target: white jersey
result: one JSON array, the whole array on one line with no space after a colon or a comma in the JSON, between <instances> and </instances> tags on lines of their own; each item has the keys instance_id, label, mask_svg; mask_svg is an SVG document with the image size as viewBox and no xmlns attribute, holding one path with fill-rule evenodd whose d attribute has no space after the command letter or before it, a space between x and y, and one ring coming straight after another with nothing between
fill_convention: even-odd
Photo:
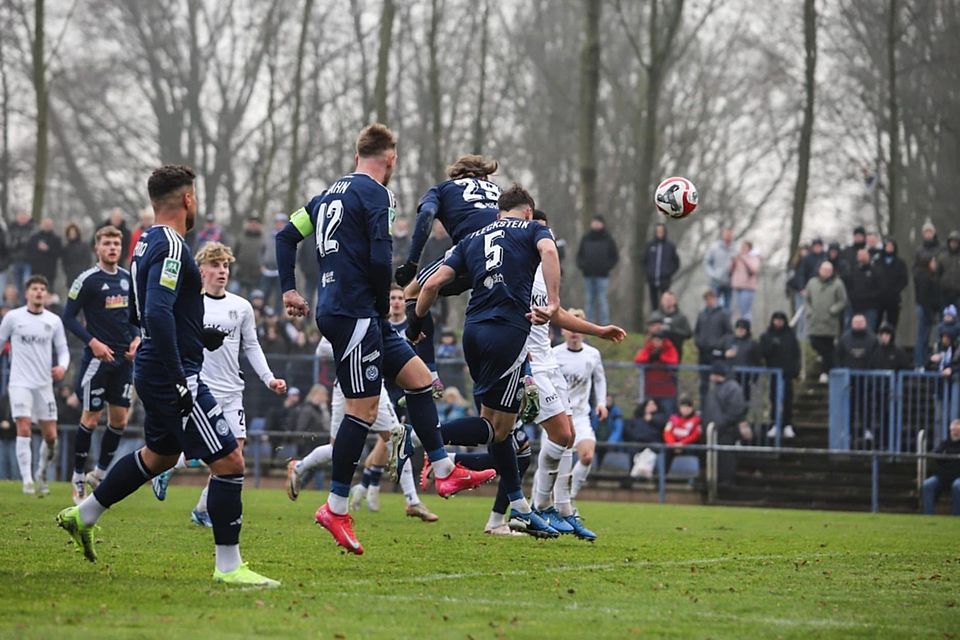
<instances>
[{"instance_id":1,"label":"white jersey","mask_svg":"<svg viewBox=\"0 0 960 640\"><path fill-rule=\"evenodd\" d=\"M552 349L550 334L550 323L540 325L532 325L525 346L527 352L530 356L531 364L531 369L535 372L553 369L558 366ZM542 266L538 266L531 290L531 307L538 306L545 306L547 302L547 291L542 271Z\"/></svg>"},{"instance_id":2,"label":"white jersey","mask_svg":"<svg viewBox=\"0 0 960 640\"><path fill-rule=\"evenodd\" d=\"M606 405L606 380L600 353L596 348L584 343L580 351L571 351L565 343L553 347L553 352L567 382L570 404L574 417L590 415L590 395L592 389L597 405Z\"/></svg>"},{"instance_id":3,"label":"white jersey","mask_svg":"<svg viewBox=\"0 0 960 640\"><path fill-rule=\"evenodd\" d=\"M70 357L63 324L60 317L46 309L39 313L33 313L25 306L10 310L0 323L0 346L10 340L11 346L11 360L9 386L36 388L52 384L52 346L56 350L57 364L65 369L69 366Z\"/></svg>"},{"instance_id":4,"label":"white jersey","mask_svg":"<svg viewBox=\"0 0 960 640\"><path fill-rule=\"evenodd\" d=\"M258 340L252 306L246 299L227 291L224 296L219 298L204 294L204 325L214 325L223 329L227 334L221 347L213 352L205 349L201 377L219 402L226 403L233 398L241 396L245 387L241 372L239 358L241 348L258 376L266 386L275 380Z\"/></svg>"}]
</instances>

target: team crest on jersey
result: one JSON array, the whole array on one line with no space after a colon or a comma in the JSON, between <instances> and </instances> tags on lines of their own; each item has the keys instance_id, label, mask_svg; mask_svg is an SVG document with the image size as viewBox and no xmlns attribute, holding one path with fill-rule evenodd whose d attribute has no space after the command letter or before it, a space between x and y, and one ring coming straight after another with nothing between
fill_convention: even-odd
<instances>
[{"instance_id":1,"label":"team crest on jersey","mask_svg":"<svg viewBox=\"0 0 960 640\"><path fill-rule=\"evenodd\" d=\"M124 291L128 291L130 287L129 283L126 279L122 279L120 282L121 289Z\"/></svg>"},{"instance_id":2,"label":"team crest on jersey","mask_svg":"<svg viewBox=\"0 0 960 640\"><path fill-rule=\"evenodd\" d=\"M365 376L368 381L373 381L377 379L379 372L378 367L374 365L369 365L365 370Z\"/></svg>"},{"instance_id":3,"label":"team crest on jersey","mask_svg":"<svg viewBox=\"0 0 960 640\"><path fill-rule=\"evenodd\" d=\"M172 258L166 258L163 263L159 281L160 285L170 289L175 290L178 283L181 266L181 262Z\"/></svg>"},{"instance_id":4,"label":"team crest on jersey","mask_svg":"<svg viewBox=\"0 0 960 640\"><path fill-rule=\"evenodd\" d=\"M217 433L221 436L226 436L229 431L229 427L225 419L222 417L217 420L215 427Z\"/></svg>"},{"instance_id":5,"label":"team crest on jersey","mask_svg":"<svg viewBox=\"0 0 960 640\"><path fill-rule=\"evenodd\" d=\"M522 401L523 393L523 388L519 388L516 393L516 400L520 401L521 399Z\"/></svg>"},{"instance_id":6,"label":"team crest on jersey","mask_svg":"<svg viewBox=\"0 0 960 640\"><path fill-rule=\"evenodd\" d=\"M238 312L236 309L233 309L229 310L228 315L229 319L233 321L237 321L238 319Z\"/></svg>"}]
</instances>

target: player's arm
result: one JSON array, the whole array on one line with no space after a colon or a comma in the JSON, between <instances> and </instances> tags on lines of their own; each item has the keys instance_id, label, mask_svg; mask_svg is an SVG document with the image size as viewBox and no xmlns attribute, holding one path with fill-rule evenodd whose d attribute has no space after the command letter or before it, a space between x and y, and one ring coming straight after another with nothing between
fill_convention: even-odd
<instances>
[{"instance_id":1,"label":"player's arm","mask_svg":"<svg viewBox=\"0 0 960 640\"><path fill-rule=\"evenodd\" d=\"M53 341L57 356L57 365L52 368L52 376L55 382L63 379L70 362L70 354L63 322L57 322L54 330Z\"/></svg>"},{"instance_id":2,"label":"player's arm","mask_svg":"<svg viewBox=\"0 0 960 640\"><path fill-rule=\"evenodd\" d=\"M604 420L608 415L608 409L606 406L607 390L607 386L603 364L599 354L597 354L592 373L593 392L596 404L597 414L600 420Z\"/></svg>"},{"instance_id":3,"label":"player's arm","mask_svg":"<svg viewBox=\"0 0 960 640\"><path fill-rule=\"evenodd\" d=\"M421 289L414 307L408 307L406 336L412 342L417 343L422 337L422 327L423 321L436 301L442 288L455 279L457 272L454 268L445 263L434 272Z\"/></svg>"},{"instance_id":4,"label":"player's arm","mask_svg":"<svg viewBox=\"0 0 960 640\"><path fill-rule=\"evenodd\" d=\"M420 200L410 247L406 263L397 268L395 279L400 286L406 286L416 275L417 268L425 245L430 235L434 218L439 208L439 194L435 185L429 189Z\"/></svg>"},{"instance_id":5,"label":"player's arm","mask_svg":"<svg viewBox=\"0 0 960 640\"><path fill-rule=\"evenodd\" d=\"M618 326L612 325L600 326L571 314L561 306L551 321L554 326L571 331L597 337L617 343L621 342L625 338L626 334L625 330Z\"/></svg>"},{"instance_id":6,"label":"player's arm","mask_svg":"<svg viewBox=\"0 0 960 640\"><path fill-rule=\"evenodd\" d=\"M392 280L392 230L390 225L391 209L390 197L385 190L381 190L382 200L374 204L369 213L368 222L368 232L370 240L368 272L375 297L375 309L380 318L385 318L389 313L389 293Z\"/></svg>"},{"instance_id":7,"label":"player's arm","mask_svg":"<svg viewBox=\"0 0 960 640\"><path fill-rule=\"evenodd\" d=\"M153 345L163 361L167 382L178 383L186 379L180 356L173 308L178 296L182 281L180 277L181 265L179 260L161 253L148 267L144 297L144 308L142 322Z\"/></svg>"},{"instance_id":8,"label":"player's arm","mask_svg":"<svg viewBox=\"0 0 960 640\"><path fill-rule=\"evenodd\" d=\"M114 358L113 350L93 336L79 320L78 315L86 300L88 287L84 287L85 280L82 276L78 276L68 292L67 301L63 311L61 319L64 327L76 336L85 344L89 346L94 357L107 362L112 362Z\"/></svg>"},{"instance_id":9,"label":"player's arm","mask_svg":"<svg viewBox=\"0 0 960 640\"><path fill-rule=\"evenodd\" d=\"M555 241L548 228L540 227L536 236L536 247L540 255L542 271L547 291L547 305L540 307L535 307L527 317L534 324L546 324L555 316L560 306L560 281L561 275L558 252Z\"/></svg>"},{"instance_id":10,"label":"player's arm","mask_svg":"<svg viewBox=\"0 0 960 640\"><path fill-rule=\"evenodd\" d=\"M252 307L247 302L241 314L241 345L248 360L261 381L269 388L279 394L286 393L287 384L283 379L277 379L271 370L258 339Z\"/></svg>"},{"instance_id":11,"label":"player's arm","mask_svg":"<svg viewBox=\"0 0 960 640\"><path fill-rule=\"evenodd\" d=\"M304 238L313 234L315 230L313 218L304 206L290 216L290 220L277 234L275 239L277 263L284 306L288 315L292 317L302 317L308 315L309 307L306 301L296 290L296 267L297 247Z\"/></svg>"},{"instance_id":12,"label":"player's arm","mask_svg":"<svg viewBox=\"0 0 960 640\"><path fill-rule=\"evenodd\" d=\"M5 345L12 335L13 325L13 321L10 313L8 312L0 322L0 348Z\"/></svg>"}]
</instances>

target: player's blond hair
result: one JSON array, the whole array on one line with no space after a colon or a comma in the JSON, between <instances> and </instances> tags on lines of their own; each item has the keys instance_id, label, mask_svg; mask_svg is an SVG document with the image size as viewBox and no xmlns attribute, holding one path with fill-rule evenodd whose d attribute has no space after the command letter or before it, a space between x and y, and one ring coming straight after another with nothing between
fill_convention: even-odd
<instances>
[{"instance_id":1,"label":"player's blond hair","mask_svg":"<svg viewBox=\"0 0 960 640\"><path fill-rule=\"evenodd\" d=\"M585 320L586 316L585 312L581 309L577 308L568 309L568 313L572 316L581 319Z\"/></svg>"},{"instance_id":2,"label":"player's blond hair","mask_svg":"<svg viewBox=\"0 0 960 640\"><path fill-rule=\"evenodd\" d=\"M460 157L451 164L446 170L447 174L450 179L470 178L483 178L493 174L497 171L499 165L497 161L480 155L472 154L468 154Z\"/></svg>"},{"instance_id":3,"label":"player's blond hair","mask_svg":"<svg viewBox=\"0 0 960 640\"><path fill-rule=\"evenodd\" d=\"M361 157L371 157L379 155L388 150L395 149L397 145L396 134L385 125L380 123L373 123L363 128L358 136L356 143L356 152Z\"/></svg>"},{"instance_id":4,"label":"player's blond hair","mask_svg":"<svg viewBox=\"0 0 960 640\"><path fill-rule=\"evenodd\" d=\"M219 242L208 242L195 254L195 260L198 266L203 264L217 261L232 264L235 260L232 250L227 246Z\"/></svg>"},{"instance_id":5,"label":"player's blond hair","mask_svg":"<svg viewBox=\"0 0 960 640\"><path fill-rule=\"evenodd\" d=\"M111 237L122 238L122 232L117 228L112 225L107 225L97 230L95 236L95 242L99 242L101 238L106 237Z\"/></svg>"}]
</instances>

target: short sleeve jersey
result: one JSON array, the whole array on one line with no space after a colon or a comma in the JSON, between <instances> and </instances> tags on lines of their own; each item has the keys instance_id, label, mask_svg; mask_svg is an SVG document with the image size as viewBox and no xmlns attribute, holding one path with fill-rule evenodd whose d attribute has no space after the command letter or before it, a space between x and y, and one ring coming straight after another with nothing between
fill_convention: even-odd
<instances>
[{"instance_id":1,"label":"short sleeve jersey","mask_svg":"<svg viewBox=\"0 0 960 640\"><path fill-rule=\"evenodd\" d=\"M535 273L540 263L540 256L537 244L542 239L554 240L551 231L546 227L533 221L509 218L498 220L471 234L458 243L444 262L459 274L469 274L472 281L472 292L466 312L465 324L492 321L502 322L529 332L531 325L525 316L530 310L531 292Z\"/></svg>"},{"instance_id":2,"label":"short sleeve jersey","mask_svg":"<svg viewBox=\"0 0 960 640\"><path fill-rule=\"evenodd\" d=\"M200 272L183 238L167 225L155 225L142 234L135 247L131 267L131 275L133 283L135 321L141 328L142 342L137 352L134 371L137 377L159 382L171 381L178 371L173 360L178 355L185 375L199 375L203 360L202 332L204 312ZM166 331L169 327L152 327L150 318L155 317L165 321L168 313L172 315L174 338L178 353L168 353L163 346L155 343L152 335L159 330Z\"/></svg>"},{"instance_id":3,"label":"short sleeve jersey","mask_svg":"<svg viewBox=\"0 0 960 640\"><path fill-rule=\"evenodd\" d=\"M455 244L470 234L495 221L498 213L498 200L502 190L495 183L474 178L463 178L443 182L431 187L422 197L418 206L418 211L427 203L433 203L437 209L435 219L440 221Z\"/></svg>"},{"instance_id":4,"label":"short sleeve jersey","mask_svg":"<svg viewBox=\"0 0 960 640\"><path fill-rule=\"evenodd\" d=\"M396 214L396 199L391 191L368 175L361 173L353 173L342 177L291 216L291 221L303 237L315 236L319 268L318 299L318 315L334 315L355 318L377 317L376 302L378 296L389 296L389 278L383 283L376 282L372 269L373 263L390 265L392 257L392 227Z\"/></svg>"},{"instance_id":5,"label":"short sleeve jersey","mask_svg":"<svg viewBox=\"0 0 960 640\"><path fill-rule=\"evenodd\" d=\"M86 332L112 349L116 353L121 353L127 350L133 337L133 328L130 323L129 301L131 293L131 277L129 272L121 268L113 273L105 271L97 265L81 273L74 281L69 291L67 305L77 305L78 309L83 312Z\"/></svg>"}]
</instances>

